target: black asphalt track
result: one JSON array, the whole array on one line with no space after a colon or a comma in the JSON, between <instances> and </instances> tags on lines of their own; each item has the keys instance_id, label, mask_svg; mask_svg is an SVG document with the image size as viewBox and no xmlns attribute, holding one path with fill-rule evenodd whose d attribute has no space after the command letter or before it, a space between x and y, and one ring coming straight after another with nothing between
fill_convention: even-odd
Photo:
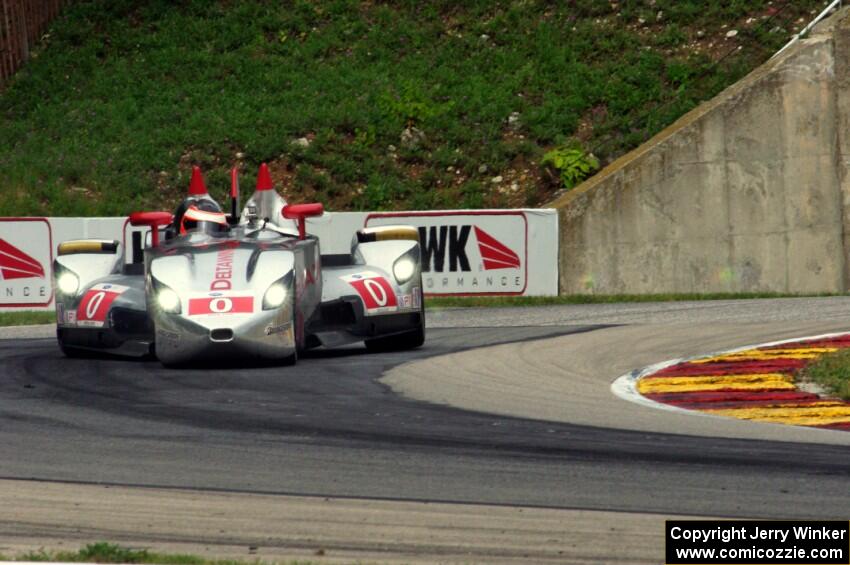
<instances>
[{"instance_id":1,"label":"black asphalt track","mask_svg":"<svg viewBox=\"0 0 850 565\"><path fill-rule=\"evenodd\" d=\"M369 354L361 347L311 353L294 367L217 367L171 370L151 361L63 358L53 339L0 340L0 478L11 478L252 492L458 502L743 517L847 519L850 508L850 448L839 446L705 438L560 424L477 413L401 398L378 381L384 370L410 360L499 343L605 330L603 326L431 329L425 347L412 352Z\"/></svg>"}]
</instances>

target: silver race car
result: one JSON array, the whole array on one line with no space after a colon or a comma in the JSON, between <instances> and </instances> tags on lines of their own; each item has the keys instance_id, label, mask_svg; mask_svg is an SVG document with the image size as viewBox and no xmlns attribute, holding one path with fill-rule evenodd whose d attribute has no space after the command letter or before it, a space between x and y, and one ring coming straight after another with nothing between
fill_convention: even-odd
<instances>
[{"instance_id":1,"label":"silver race car","mask_svg":"<svg viewBox=\"0 0 850 565\"><path fill-rule=\"evenodd\" d=\"M322 204L287 204L273 187L267 166L261 165L256 190L239 214L237 173L232 170L231 211L226 215L208 193L199 169L194 168L188 196L174 212L137 212L130 215L131 225L149 227L151 231L133 233L132 262L125 262L123 242L108 240L79 240L60 243L54 265L58 343L66 355L74 357L95 351L134 356L154 355L165 365L179 365L200 360L247 358L275 360L288 365L295 362L300 351L322 345L331 347L364 340L368 350L395 350L419 347L425 337L418 230L409 226L387 226L361 229L354 234L349 254L321 255L319 239L306 233L306 218L323 214Z\"/></svg>"}]
</instances>

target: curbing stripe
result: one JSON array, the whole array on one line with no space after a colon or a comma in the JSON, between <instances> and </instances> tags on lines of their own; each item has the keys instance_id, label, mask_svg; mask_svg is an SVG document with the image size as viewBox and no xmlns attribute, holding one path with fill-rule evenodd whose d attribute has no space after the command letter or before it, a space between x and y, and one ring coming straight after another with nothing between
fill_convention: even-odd
<instances>
[{"instance_id":1,"label":"curbing stripe","mask_svg":"<svg viewBox=\"0 0 850 565\"><path fill-rule=\"evenodd\" d=\"M713 362L697 364L693 364L689 361L672 366L657 373L647 376L647 378L661 378L675 376L697 376L716 375L720 376L727 375L778 372L792 372L806 365L806 360L784 359L759 361L744 360L740 362Z\"/></svg>"},{"instance_id":2,"label":"curbing stripe","mask_svg":"<svg viewBox=\"0 0 850 565\"><path fill-rule=\"evenodd\" d=\"M728 416L742 419L769 422L775 422L799 425L822 425L846 423L850 425L850 405L843 402L826 402L806 406L796 405L782 405L774 407L763 407L710 410L706 411L717 415Z\"/></svg>"},{"instance_id":3,"label":"curbing stripe","mask_svg":"<svg viewBox=\"0 0 850 565\"><path fill-rule=\"evenodd\" d=\"M779 349L762 351L756 350L750 350L742 352L703 359L695 360L690 363L695 364L700 364L714 362L737 362L745 360L754 361L773 360L796 359L813 359L818 357L823 354L835 352L839 348L831 347L825 347L821 348L809 348Z\"/></svg>"},{"instance_id":4,"label":"curbing stripe","mask_svg":"<svg viewBox=\"0 0 850 565\"><path fill-rule=\"evenodd\" d=\"M710 412L715 410L736 409L747 407L752 408L758 407L773 408L783 406L805 406L816 405L821 401L818 399L806 400L782 404L775 401L721 402L715 402L708 405L704 403L699 403L675 402L674 405L691 410L696 410Z\"/></svg>"},{"instance_id":5,"label":"curbing stripe","mask_svg":"<svg viewBox=\"0 0 850 565\"><path fill-rule=\"evenodd\" d=\"M666 393L644 394L655 401L674 404L683 403L693 403L708 404L736 402L799 402L811 400L819 400L818 394L795 391L714 391L691 393Z\"/></svg>"},{"instance_id":6,"label":"curbing stripe","mask_svg":"<svg viewBox=\"0 0 850 565\"><path fill-rule=\"evenodd\" d=\"M730 390L780 390L787 389L792 390L796 388L790 375L775 373L767 373L765 374L745 374L729 376L713 375L702 375L683 377L653 378L644 378L638 384L637 388L640 393L667 393Z\"/></svg>"},{"instance_id":7,"label":"curbing stripe","mask_svg":"<svg viewBox=\"0 0 850 565\"><path fill-rule=\"evenodd\" d=\"M819 356L850 346L850 333L832 333L747 346L685 359L674 359L636 370L615 380L611 387L612 392L620 398L658 409L714 417L731 417L754 421L808 426L826 429L850 431L850 402L824 397L797 389L792 374Z\"/></svg>"},{"instance_id":8,"label":"curbing stripe","mask_svg":"<svg viewBox=\"0 0 850 565\"><path fill-rule=\"evenodd\" d=\"M816 426L817 427L825 429L831 429L845 431L850 431L850 423L839 423L837 424L831 424Z\"/></svg>"}]
</instances>

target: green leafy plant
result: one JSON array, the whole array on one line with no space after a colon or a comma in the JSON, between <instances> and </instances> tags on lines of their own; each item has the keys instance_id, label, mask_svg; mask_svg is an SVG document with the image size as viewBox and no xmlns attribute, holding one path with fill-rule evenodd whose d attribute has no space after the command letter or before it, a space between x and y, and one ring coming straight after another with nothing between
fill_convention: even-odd
<instances>
[{"instance_id":1,"label":"green leafy plant","mask_svg":"<svg viewBox=\"0 0 850 565\"><path fill-rule=\"evenodd\" d=\"M589 176L599 168L599 161L593 154L589 154L579 147L566 146L553 149L544 154L540 165L550 167L556 171L564 188L571 189Z\"/></svg>"},{"instance_id":2,"label":"green leafy plant","mask_svg":"<svg viewBox=\"0 0 850 565\"><path fill-rule=\"evenodd\" d=\"M146 549L136 550L106 542L98 542L87 545L77 553L83 561L89 561L101 563L142 563L147 561L149 554Z\"/></svg>"},{"instance_id":3,"label":"green leafy plant","mask_svg":"<svg viewBox=\"0 0 850 565\"><path fill-rule=\"evenodd\" d=\"M355 136L353 142L352 142L356 149L367 150L375 145L377 137L377 131L375 126L371 124L364 128L355 128Z\"/></svg>"},{"instance_id":4,"label":"green leafy plant","mask_svg":"<svg viewBox=\"0 0 850 565\"><path fill-rule=\"evenodd\" d=\"M149 559L153 556L146 549L136 550L106 542L90 543L76 552L47 552L43 548L36 551L31 551L20 556L18 560L38 562L45 561L80 562L97 563L120 563L124 564L137 563L165 563L165 560ZM200 558L196 558L197 563L201 562Z\"/></svg>"},{"instance_id":5,"label":"green leafy plant","mask_svg":"<svg viewBox=\"0 0 850 565\"><path fill-rule=\"evenodd\" d=\"M450 110L454 104L453 102L437 103L426 95L421 85L411 79L402 83L396 92L384 94L378 103L383 111L397 120L403 121L408 126L420 125L429 120Z\"/></svg>"}]
</instances>

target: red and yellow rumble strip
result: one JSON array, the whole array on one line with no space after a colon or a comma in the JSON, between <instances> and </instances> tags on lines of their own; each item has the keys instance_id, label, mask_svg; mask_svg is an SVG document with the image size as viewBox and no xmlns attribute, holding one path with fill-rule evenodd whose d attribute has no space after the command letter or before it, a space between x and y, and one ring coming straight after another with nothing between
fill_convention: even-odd
<instances>
[{"instance_id":1,"label":"red and yellow rumble strip","mask_svg":"<svg viewBox=\"0 0 850 565\"><path fill-rule=\"evenodd\" d=\"M681 362L644 376L637 382L636 389L645 397L660 403L717 415L766 422L829 428L850 431L850 402L824 397L797 389L794 379L794 373L822 355L850 346L850 334L759 347Z\"/></svg>"}]
</instances>

